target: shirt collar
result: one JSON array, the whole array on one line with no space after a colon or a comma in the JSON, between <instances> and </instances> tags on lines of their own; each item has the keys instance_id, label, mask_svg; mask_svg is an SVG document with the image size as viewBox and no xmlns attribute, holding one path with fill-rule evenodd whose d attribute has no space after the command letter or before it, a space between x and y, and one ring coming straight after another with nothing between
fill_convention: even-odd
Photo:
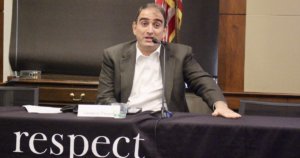
<instances>
[{"instance_id":1,"label":"shirt collar","mask_svg":"<svg viewBox=\"0 0 300 158\"><path fill-rule=\"evenodd\" d=\"M144 55L143 55L141 51L138 47L138 43L136 41L136 60L141 56L146 56ZM157 54L158 57L160 55L161 45L159 45L159 47L149 55L152 56Z\"/></svg>"}]
</instances>

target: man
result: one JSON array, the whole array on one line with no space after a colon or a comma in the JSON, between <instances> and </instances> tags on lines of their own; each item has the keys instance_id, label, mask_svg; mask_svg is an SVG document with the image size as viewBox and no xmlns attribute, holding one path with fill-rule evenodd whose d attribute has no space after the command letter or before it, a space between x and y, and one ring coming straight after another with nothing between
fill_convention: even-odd
<instances>
[{"instance_id":1,"label":"man","mask_svg":"<svg viewBox=\"0 0 300 158\"><path fill-rule=\"evenodd\" d=\"M242 116L228 108L223 95L221 91L209 74L205 72L193 57L192 51L191 47L179 44L167 44L165 47L165 58L163 58L163 52L164 48L159 44L154 44L153 39L162 40L165 35L167 30L166 23L166 16L162 8L154 4L150 3L140 8L136 18L132 25L133 33L136 37L136 40L117 45L104 50L102 67L99 79L99 93L96 100L100 104L109 104L115 102L127 103L131 107L142 108L143 111L159 111L163 103L168 110L173 111L178 111L187 112L188 109L185 97L185 82L195 93L195 94L202 97L214 111L211 115L216 116L222 116L228 118L238 118ZM162 78L165 73L166 82L164 89ZM164 94L164 99L161 98Z\"/></svg>"}]
</instances>

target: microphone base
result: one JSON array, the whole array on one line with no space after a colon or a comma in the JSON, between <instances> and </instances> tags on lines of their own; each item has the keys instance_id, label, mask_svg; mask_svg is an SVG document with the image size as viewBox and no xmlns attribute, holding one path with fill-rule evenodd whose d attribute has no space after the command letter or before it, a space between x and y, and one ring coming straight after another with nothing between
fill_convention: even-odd
<instances>
[{"instance_id":1,"label":"microphone base","mask_svg":"<svg viewBox=\"0 0 300 158\"><path fill-rule=\"evenodd\" d=\"M173 115L173 113L169 111L166 110L162 110L161 113L161 118L171 118Z\"/></svg>"}]
</instances>

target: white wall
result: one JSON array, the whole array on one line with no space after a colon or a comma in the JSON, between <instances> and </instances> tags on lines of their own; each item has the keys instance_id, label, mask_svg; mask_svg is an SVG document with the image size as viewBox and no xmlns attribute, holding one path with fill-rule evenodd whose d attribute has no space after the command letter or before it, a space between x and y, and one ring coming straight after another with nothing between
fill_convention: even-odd
<instances>
[{"instance_id":1,"label":"white wall","mask_svg":"<svg viewBox=\"0 0 300 158\"><path fill-rule=\"evenodd\" d=\"M4 0L4 35L3 52L3 79L4 83L7 79L7 75L8 76L12 74L11 68L9 62L9 56L8 58L10 36L11 28L12 10L12 0Z\"/></svg>"},{"instance_id":2,"label":"white wall","mask_svg":"<svg viewBox=\"0 0 300 158\"><path fill-rule=\"evenodd\" d=\"M300 0L247 0L246 32L245 68L245 83L244 87L245 91L254 92L291 93L300 94L300 14Z\"/></svg>"}]
</instances>

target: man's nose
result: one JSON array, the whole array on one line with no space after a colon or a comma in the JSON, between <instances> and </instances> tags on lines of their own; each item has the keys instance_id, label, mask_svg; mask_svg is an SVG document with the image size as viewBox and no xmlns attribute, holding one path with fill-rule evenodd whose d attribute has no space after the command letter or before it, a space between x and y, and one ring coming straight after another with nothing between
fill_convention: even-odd
<instances>
[{"instance_id":1,"label":"man's nose","mask_svg":"<svg viewBox=\"0 0 300 158\"><path fill-rule=\"evenodd\" d=\"M147 33L152 34L154 31L154 27L152 25L148 25L147 29Z\"/></svg>"}]
</instances>

